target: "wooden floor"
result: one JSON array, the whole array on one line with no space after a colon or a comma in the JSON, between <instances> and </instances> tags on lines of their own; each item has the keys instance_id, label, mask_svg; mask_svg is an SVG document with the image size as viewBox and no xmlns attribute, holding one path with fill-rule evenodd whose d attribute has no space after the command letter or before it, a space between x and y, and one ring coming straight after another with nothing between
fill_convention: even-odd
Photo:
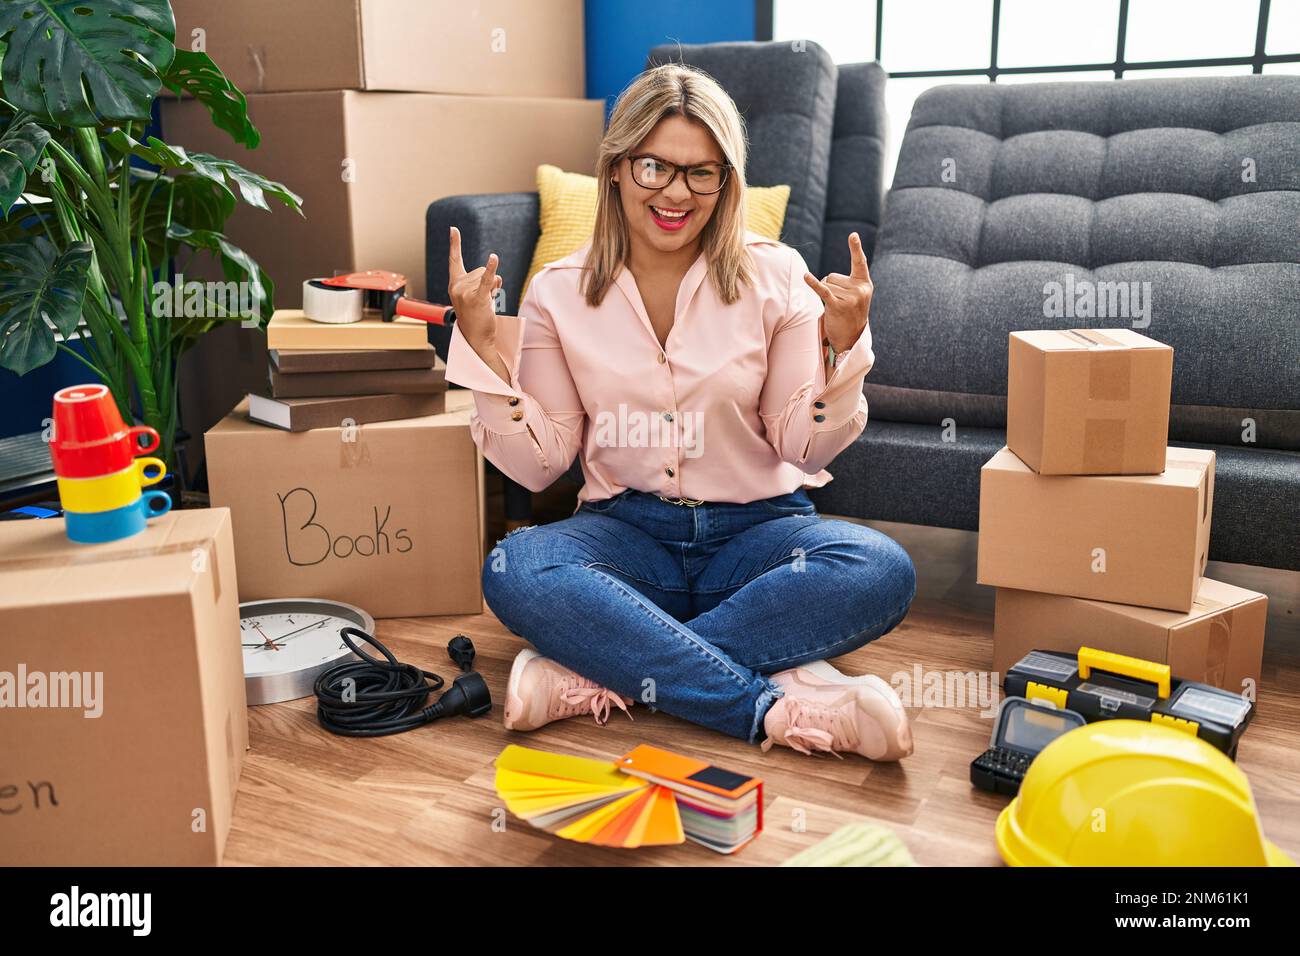
<instances>
[{"instance_id":1,"label":"wooden floor","mask_svg":"<svg viewBox=\"0 0 1300 956\"><path fill-rule=\"evenodd\" d=\"M445 643L459 632L471 637L496 704L490 718L452 720L387 738L359 740L332 736L318 727L311 699L250 709L250 741L225 858L228 865L271 864L338 865L775 865L850 821L866 819L892 826L921 865L1000 865L992 828L1005 799L976 790L969 784L968 763L987 746L991 725L978 708L909 708L916 744L914 755L898 764L874 764L858 757L806 756L778 746L768 751L641 707L633 707L634 723L617 711L604 728L583 717L559 721L529 735L502 729L501 706L511 660L524 645L490 615L381 621L378 636L403 660L453 678ZM508 743L593 757L612 758L643 742L681 751L765 780L765 830L758 840L731 858L695 845L623 851L574 844L533 829L505 811L493 788L493 760ZM843 671L889 676L920 664L926 671L986 671L991 665L992 590L974 584L975 534L871 522L905 545L918 568L918 596L907 619L888 636L835 662ZM1300 574L1212 563L1208 575L1269 593L1271 610L1257 718L1240 745L1239 764L1249 774L1267 836L1300 861ZM573 494L546 502L538 521L567 517L573 507ZM503 534L498 497L489 501L489 547Z\"/></svg>"}]
</instances>

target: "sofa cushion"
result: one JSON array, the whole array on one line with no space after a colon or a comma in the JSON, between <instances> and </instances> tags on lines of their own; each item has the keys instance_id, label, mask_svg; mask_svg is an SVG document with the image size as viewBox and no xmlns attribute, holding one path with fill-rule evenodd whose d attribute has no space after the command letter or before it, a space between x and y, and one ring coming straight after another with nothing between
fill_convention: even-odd
<instances>
[{"instance_id":1,"label":"sofa cushion","mask_svg":"<svg viewBox=\"0 0 1300 956\"><path fill-rule=\"evenodd\" d=\"M1262 416L1255 410L1234 407L1187 405L1171 406L1169 437L1171 441L1204 441L1218 445L1256 446L1260 448L1294 450L1300 440L1300 410L1271 409ZM878 384L868 377L863 388L873 420L931 425L960 422L965 427L1004 428L1006 421L1007 401L1005 395L987 395L932 389L920 389Z\"/></svg>"},{"instance_id":2,"label":"sofa cushion","mask_svg":"<svg viewBox=\"0 0 1300 956\"><path fill-rule=\"evenodd\" d=\"M848 274L852 269L847 239L852 232L858 231L869 260L872 256L883 206L882 186L887 128L887 116L884 103L886 75L877 62L838 64L838 79L826 215L819 275L837 272Z\"/></svg>"},{"instance_id":3,"label":"sofa cushion","mask_svg":"<svg viewBox=\"0 0 1300 956\"><path fill-rule=\"evenodd\" d=\"M838 72L827 51L811 41L800 51L787 42L733 42L694 45L668 44L654 47L647 58L647 68L675 61L698 67L713 77L730 94L744 119L749 143L747 182L752 185L773 186L787 183L791 188L782 240L799 251L810 267L821 262Z\"/></svg>"},{"instance_id":4,"label":"sofa cushion","mask_svg":"<svg viewBox=\"0 0 1300 956\"><path fill-rule=\"evenodd\" d=\"M808 493L821 513L970 530L978 530L980 469L1006 442L1002 429L962 427L948 434L956 440L946 442L940 426L870 420L862 436L842 451L828 467L834 480Z\"/></svg>"},{"instance_id":5,"label":"sofa cushion","mask_svg":"<svg viewBox=\"0 0 1300 956\"><path fill-rule=\"evenodd\" d=\"M1214 497L1209 556L1211 560L1260 565L1300 571L1300 453L1185 442L1175 442L1178 446L1204 448L1216 452Z\"/></svg>"},{"instance_id":6,"label":"sofa cushion","mask_svg":"<svg viewBox=\"0 0 1300 956\"><path fill-rule=\"evenodd\" d=\"M1257 442L1300 448L1300 361L1300 109L1300 76L1268 76L938 87L918 98L905 136L872 267L876 291L871 314L876 362L869 385L977 396L980 424L1004 424L1008 334L1022 329L1132 327L1175 348L1173 398L1178 438L1219 441L1249 416L1257 420Z\"/></svg>"},{"instance_id":7,"label":"sofa cushion","mask_svg":"<svg viewBox=\"0 0 1300 956\"><path fill-rule=\"evenodd\" d=\"M959 427L946 433L938 426L872 420L863 434L828 466L835 480L808 493L822 514L978 530L980 469L1005 443L1005 431L993 428ZM1216 453L1214 498L1209 558L1300 571L1300 453L1187 443L1187 447L1208 448Z\"/></svg>"}]
</instances>

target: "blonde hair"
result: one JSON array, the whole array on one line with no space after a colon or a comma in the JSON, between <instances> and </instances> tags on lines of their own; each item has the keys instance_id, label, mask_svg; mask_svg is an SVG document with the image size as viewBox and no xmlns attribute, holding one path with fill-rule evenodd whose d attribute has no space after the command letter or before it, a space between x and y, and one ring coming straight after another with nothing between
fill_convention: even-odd
<instances>
[{"instance_id":1,"label":"blonde hair","mask_svg":"<svg viewBox=\"0 0 1300 956\"><path fill-rule=\"evenodd\" d=\"M598 152L596 175L598 186L597 211L591 246L585 260L581 288L589 306L599 306L630 252L629 232L617 185L611 176L620 161L637 147L664 117L679 115L706 126L721 149L723 160L731 166L727 180L710 219L701 234L702 250L709 264L709 275L723 303L731 304L740 297L739 283L752 281L752 266L744 242L747 142L743 122L733 100L713 78L701 70L679 63L667 63L644 71L619 95Z\"/></svg>"}]
</instances>

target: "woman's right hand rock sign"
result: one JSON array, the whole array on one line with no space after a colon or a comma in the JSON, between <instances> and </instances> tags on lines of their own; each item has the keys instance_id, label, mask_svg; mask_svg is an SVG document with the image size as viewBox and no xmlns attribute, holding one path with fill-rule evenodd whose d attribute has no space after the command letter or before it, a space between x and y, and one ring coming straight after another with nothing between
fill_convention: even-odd
<instances>
[{"instance_id":1,"label":"woman's right hand rock sign","mask_svg":"<svg viewBox=\"0 0 1300 956\"><path fill-rule=\"evenodd\" d=\"M499 260L495 253L490 254L487 265L467 272L462 257L460 232L453 225L450 229L449 271L449 296L456 315L456 324L469 344L476 348L494 342L496 329L494 302L496 290L501 287L503 280L496 272Z\"/></svg>"}]
</instances>

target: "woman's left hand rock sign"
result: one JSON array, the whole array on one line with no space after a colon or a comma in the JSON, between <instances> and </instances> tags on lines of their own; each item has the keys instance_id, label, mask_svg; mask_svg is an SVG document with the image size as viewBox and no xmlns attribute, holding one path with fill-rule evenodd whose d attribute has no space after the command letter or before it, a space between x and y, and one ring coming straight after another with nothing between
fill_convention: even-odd
<instances>
[{"instance_id":1,"label":"woman's left hand rock sign","mask_svg":"<svg viewBox=\"0 0 1300 956\"><path fill-rule=\"evenodd\" d=\"M873 292L873 285L869 274L867 261L858 232L853 232L848 239L851 257L851 272L848 276L834 272L820 281L809 272L805 272L804 280L818 295L824 303L823 327L825 336L837 353L849 350L861 335L867 324Z\"/></svg>"}]
</instances>

